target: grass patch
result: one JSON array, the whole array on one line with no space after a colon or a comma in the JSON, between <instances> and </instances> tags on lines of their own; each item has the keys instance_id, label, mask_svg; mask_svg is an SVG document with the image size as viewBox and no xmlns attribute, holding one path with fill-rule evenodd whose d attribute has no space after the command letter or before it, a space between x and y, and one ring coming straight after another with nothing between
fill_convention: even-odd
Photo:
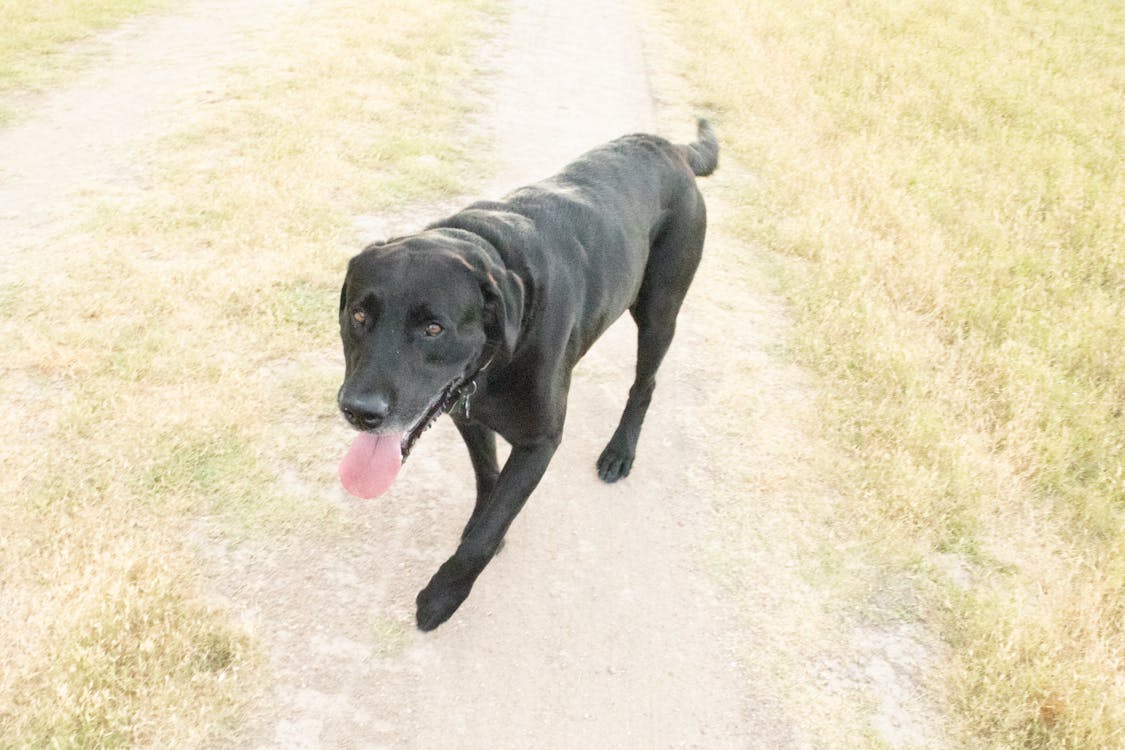
<instances>
[{"instance_id":1,"label":"grass patch","mask_svg":"<svg viewBox=\"0 0 1125 750\"><path fill-rule=\"evenodd\" d=\"M405 649L409 641L409 634L412 626L408 623L386 617L377 616L372 619L371 629L375 640L374 652L384 657L389 657L398 655Z\"/></svg>"},{"instance_id":2,"label":"grass patch","mask_svg":"<svg viewBox=\"0 0 1125 750\"><path fill-rule=\"evenodd\" d=\"M229 720L239 702L229 685L238 683L250 689L254 678L243 673L254 668L257 658L247 635L225 623L223 615L202 602L183 596L191 582L177 579L182 573L151 556L151 539L116 535L116 549L99 549L95 564L76 574L67 612L53 619L42 641L47 672L12 680L13 714L5 717L5 739L22 746L51 747L116 747L161 743L167 725L180 725L187 718L203 720L195 727L180 726L177 735L185 745L199 745L216 729L214 717L203 716L203 710L218 711L221 725Z\"/></svg>"},{"instance_id":3,"label":"grass patch","mask_svg":"<svg viewBox=\"0 0 1125 750\"><path fill-rule=\"evenodd\" d=\"M1112 748L1125 742L1125 352L1125 259L1119 248L1125 232L1125 104L1125 9L1112 1L1086 5L1079 14L1067 3L812 2L799 7L765 1L669 4L666 11L681 20L693 82L705 104L713 105L725 151L751 171L723 230L795 260L772 267L798 318L797 358L821 374L825 396L820 406L834 441L853 458L840 472L850 498L842 520L876 543L889 567L930 569L933 610L954 650L947 690L960 713L960 735L966 747ZM928 562L951 553L968 565L972 582L965 591Z\"/></svg>"},{"instance_id":4,"label":"grass patch","mask_svg":"<svg viewBox=\"0 0 1125 750\"><path fill-rule=\"evenodd\" d=\"M0 126L18 116L13 106L3 103L6 97L20 90L38 89L58 81L61 74L77 65L72 44L112 27L137 14L166 6L166 0L53 0L49 2L26 2L22 0L0 0L0 74Z\"/></svg>"},{"instance_id":5,"label":"grass patch","mask_svg":"<svg viewBox=\"0 0 1125 750\"><path fill-rule=\"evenodd\" d=\"M188 541L193 521L206 515L233 537L332 528L335 507L328 500L342 433L332 402L338 378L336 308L344 264L360 243L353 217L407 200L423 202L464 186L486 169L467 155L484 151L464 123L473 114L469 59L495 6L471 0L443 0L413 9L389 2L337 1L312 6L259 46L261 57L230 71L184 129L161 138L143 192L106 190L75 206L79 231L44 239L40 252L12 259L0 289L0 398L0 584L6 600L0 618L7 637L0 651L0 737L11 746L201 746L225 736L261 681L254 639L202 596L202 581Z\"/></svg>"}]
</instances>

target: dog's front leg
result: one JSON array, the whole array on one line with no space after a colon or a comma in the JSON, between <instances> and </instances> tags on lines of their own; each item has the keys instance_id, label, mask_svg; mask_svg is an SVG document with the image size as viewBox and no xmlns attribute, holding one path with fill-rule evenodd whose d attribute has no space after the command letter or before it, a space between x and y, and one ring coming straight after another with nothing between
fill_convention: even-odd
<instances>
[{"instance_id":1,"label":"dog's front leg","mask_svg":"<svg viewBox=\"0 0 1125 750\"><path fill-rule=\"evenodd\" d=\"M468 449L476 481L476 497L473 511L462 535L462 540L466 537L492 496L499 477L499 469L497 461L495 433L483 425L455 417L454 421Z\"/></svg>"},{"instance_id":2,"label":"dog's front leg","mask_svg":"<svg viewBox=\"0 0 1125 750\"><path fill-rule=\"evenodd\" d=\"M432 630L447 620L467 597L476 579L498 549L508 528L541 478L558 444L557 438L529 445L513 446L511 453L501 472L489 501L476 515L475 521L467 531L454 555L443 564L417 598L417 626L424 631Z\"/></svg>"}]
</instances>

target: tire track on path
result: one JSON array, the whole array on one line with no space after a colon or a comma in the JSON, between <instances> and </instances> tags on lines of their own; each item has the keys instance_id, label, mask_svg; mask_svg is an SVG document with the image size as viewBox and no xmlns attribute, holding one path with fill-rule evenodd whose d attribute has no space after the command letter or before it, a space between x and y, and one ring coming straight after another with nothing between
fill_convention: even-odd
<instances>
[{"instance_id":1,"label":"tire track on path","mask_svg":"<svg viewBox=\"0 0 1125 750\"><path fill-rule=\"evenodd\" d=\"M70 229L71 217L85 215L75 207L109 191L120 193L145 190L148 164L160 135L191 120L209 100L219 98L223 67L252 58L262 34L279 27L308 0L196 0L172 15L141 15L89 44L95 57L106 57L70 84L36 99L27 97L27 107L35 111L23 124L0 130L0 235L5 239L0 251L0 272L4 271L4 257L19 251L33 251L52 237Z\"/></svg>"}]
</instances>

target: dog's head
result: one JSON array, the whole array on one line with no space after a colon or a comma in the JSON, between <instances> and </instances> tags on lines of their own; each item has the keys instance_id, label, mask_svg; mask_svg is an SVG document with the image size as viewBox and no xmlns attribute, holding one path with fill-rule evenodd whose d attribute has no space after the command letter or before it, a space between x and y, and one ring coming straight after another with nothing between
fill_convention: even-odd
<instances>
[{"instance_id":1,"label":"dog's head","mask_svg":"<svg viewBox=\"0 0 1125 750\"><path fill-rule=\"evenodd\" d=\"M378 441L384 444L379 458L356 458L350 469L358 471L365 460L391 462L391 447L404 455L415 438L440 414L442 403L454 389L494 356L510 355L517 345L523 309L523 286L518 276L502 266L497 255L480 240L454 230L429 230L420 234L369 246L350 261L341 293L339 317L345 358L345 375L337 401L347 421L369 437L357 442L373 452Z\"/></svg>"}]
</instances>

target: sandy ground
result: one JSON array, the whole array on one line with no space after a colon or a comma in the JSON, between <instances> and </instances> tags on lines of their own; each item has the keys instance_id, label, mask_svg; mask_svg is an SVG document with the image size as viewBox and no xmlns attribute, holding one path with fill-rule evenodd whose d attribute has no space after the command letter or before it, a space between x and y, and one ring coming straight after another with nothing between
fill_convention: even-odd
<instances>
[{"instance_id":1,"label":"sandy ground","mask_svg":"<svg viewBox=\"0 0 1125 750\"><path fill-rule=\"evenodd\" d=\"M425 636L413 628L413 597L454 548L472 501L471 469L455 429L444 419L420 442L392 491L375 502L359 502L327 483L323 491L342 507L346 528L319 537L217 544L201 532L201 550L213 569L213 585L266 648L272 682L249 714L236 744L250 748L616 748L742 748L851 747L860 745L807 722L863 706L873 735L892 748L939 746L933 716L914 679L931 657L923 639L901 623L832 625L830 640L819 643L824 597L797 573L803 546L787 542L789 532L815 533L833 499L815 480L807 427L813 400L809 378L780 356L788 330L783 306L773 299L752 297L707 259L683 311L677 338L663 367L631 477L610 487L597 481L593 463L614 429L630 383L635 341L631 320L614 326L576 370L564 442L545 477L466 603L445 626ZM125 27L106 63L74 85L47 97L25 123L0 133L0 226L10 253L35 247L48 225L57 231L72 204L88 192L143 184L147 147L206 95L223 65L253 53L253 37L283 23L300 0L204 0L166 18ZM678 141L693 138L694 124L673 76L654 62L653 22L628 2L515 0L508 25L481 57L491 98L481 119L496 147L497 176L480 194L490 197L549 174L584 149L626 132L658 129ZM755 436L712 434L705 415L730 406L729 394L744 391L755 420ZM416 229L452 208L436 207L355 219L370 237ZM705 466L712 456L734 457L758 480L753 487L721 486L726 476ZM733 538L729 509L752 503L754 539ZM715 560L739 560L737 596L717 582ZM714 236L708 255L745 252L732 241ZM705 181L713 212L722 212L721 182ZM753 382L733 381L732 362L750 363ZM794 694L828 707L794 711ZM714 548L732 544L745 549L734 557ZM793 497L795 475L809 498ZM326 456L326 477L340 456ZM340 424L341 454L350 434Z\"/></svg>"}]
</instances>

